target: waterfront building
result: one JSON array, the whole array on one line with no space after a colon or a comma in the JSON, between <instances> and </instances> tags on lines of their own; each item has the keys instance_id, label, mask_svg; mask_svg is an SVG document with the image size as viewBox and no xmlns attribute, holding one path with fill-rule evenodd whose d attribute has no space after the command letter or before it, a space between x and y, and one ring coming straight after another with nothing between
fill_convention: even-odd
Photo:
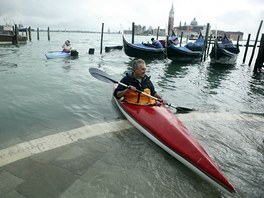
<instances>
[{"instance_id":1,"label":"waterfront building","mask_svg":"<svg viewBox=\"0 0 264 198\"><path fill-rule=\"evenodd\" d=\"M181 26L181 21L179 26L173 28L176 34L179 35L182 33L183 35L183 37L187 37L190 39L197 39L199 35L200 31L204 36L206 33L206 29L207 25L199 25L195 17L190 23L190 25L186 25L186 21L183 26L182 24ZM215 30L211 30L211 28L209 25L209 35L212 35L213 38L218 37L218 40L221 40L224 36L225 33L229 39L233 40L237 40L238 36L240 36L239 39L239 40L243 40L243 32L237 31L233 31Z\"/></svg>"},{"instance_id":2,"label":"waterfront building","mask_svg":"<svg viewBox=\"0 0 264 198\"><path fill-rule=\"evenodd\" d=\"M199 25L195 17L190 23L190 25L186 25L186 21L182 26L180 21L180 25L177 27L172 28L174 29L175 33L177 33L177 35L181 35L179 34L183 33L183 37L189 37L189 39L194 39L198 38L200 31L204 36L206 32L206 25Z\"/></svg>"}]
</instances>

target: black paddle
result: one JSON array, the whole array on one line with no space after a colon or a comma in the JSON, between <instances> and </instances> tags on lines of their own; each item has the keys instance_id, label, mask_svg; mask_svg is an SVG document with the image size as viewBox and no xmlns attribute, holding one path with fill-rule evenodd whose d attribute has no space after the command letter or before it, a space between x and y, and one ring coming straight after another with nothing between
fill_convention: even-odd
<instances>
[{"instance_id":1,"label":"black paddle","mask_svg":"<svg viewBox=\"0 0 264 198\"><path fill-rule=\"evenodd\" d=\"M129 86L121 82L115 80L109 75L103 71L99 69L95 68L90 68L89 71L92 76L99 80L110 83L116 83L121 85L127 88ZM187 113L191 111L194 111L194 109L192 109L184 107L177 107L169 103L166 103L167 106L172 107L176 109L178 113ZM139 90L135 90L140 93L156 100L160 102L162 102L162 100Z\"/></svg>"}]
</instances>

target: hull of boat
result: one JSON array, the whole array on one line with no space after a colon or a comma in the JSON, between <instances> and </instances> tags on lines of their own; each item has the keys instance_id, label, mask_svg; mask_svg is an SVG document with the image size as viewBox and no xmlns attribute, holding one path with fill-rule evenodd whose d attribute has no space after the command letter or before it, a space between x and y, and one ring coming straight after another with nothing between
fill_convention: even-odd
<instances>
[{"instance_id":1,"label":"hull of boat","mask_svg":"<svg viewBox=\"0 0 264 198\"><path fill-rule=\"evenodd\" d=\"M228 39L226 35L225 35L221 43L219 43L216 41L215 40L215 45L213 46L211 51L210 54L211 63L224 64L235 64L237 59L237 57L240 51L239 48L239 44L235 45Z\"/></svg>"},{"instance_id":2,"label":"hull of boat","mask_svg":"<svg viewBox=\"0 0 264 198\"><path fill-rule=\"evenodd\" d=\"M201 61L202 56L202 52L200 51L192 51L189 49L185 47L180 47L176 46L174 47L168 46L167 49L167 54L168 58L174 61L185 62Z\"/></svg>"},{"instance_id":3,"label":"hull of boat","mask_svg":"<svg viewBox=\"0 0 264 198\"><path fill-rule=\"evenodd\" d=\"M134 44L128 43L125 39L123 35L123 41L124 51L127 56L141 58L153 58L164 59L165 57L165 49L163 48L158 48L150 47L146 45L142 44Z\"/></svg>"},{"instance_id":4,"label":"hull of boat","mask_svg":"<svg viewBox=\"0 0 264 198\"><path fill-rule=\"evenodd\" d=\"M198 142L191 134L179 119L165 107L163 105L159 106L144 106L129 104L118 100L114 98L115 101L120 110L131 123L133 125L155 143L170 154L196 173L201 176L212 184L225 191L233 193L235 191L233 187L218 167L214 163L206 152Z\"/></svg>"},{"instance_id":5,"label":"hull of boat","mask_svg":"<svg viewBox=\"0 0 264 198\"><path fill-rule=\"evenodd\" d=\"M210 54L211 63L226 64L224 65L229 64L235 64L237 59L238 53L234 53L227 51L229 50L221 49L215 49L214 46Z\"/></svg>"}]
</instances>

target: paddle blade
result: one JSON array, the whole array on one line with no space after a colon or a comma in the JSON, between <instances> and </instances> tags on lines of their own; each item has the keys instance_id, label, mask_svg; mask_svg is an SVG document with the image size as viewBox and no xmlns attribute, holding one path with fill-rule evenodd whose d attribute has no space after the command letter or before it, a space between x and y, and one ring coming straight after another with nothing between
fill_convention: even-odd
<instances>
[{"instance_id":1,"label":"paddle blade","mask_svg":"<svg viewBox=\"0 0 264 198\"><path fill-rule=\"evenodd\" d=\"M175 108L177 111L177 113L188 113L192 111L195 111L195 109L188 108L184 107L177 107L169 103L165 104L170 107Z\"/></svg>"},{"instance_id":2,"label":"paddle blade","mask_svg":"<svg viewBox=\"0 0 264 198\"><path fill-rule=\"evenodd\" d=\"M89 68L89 71L92 76L99 80L109 83L117 83L119 82L113 79L112 78L112 77L101 70L96 68Z\"/></svg>"},{"instance_id":3,"label":"paddle blade","mask_svg":"<svg viewBox=\"0 0 264 198\"><path fill-rule=\"evenodd\" d=\"M188 113L192 111L195 111L195 109L192 109L184 107L176 107L177 113Z\"/></svg>"}]
</instances>

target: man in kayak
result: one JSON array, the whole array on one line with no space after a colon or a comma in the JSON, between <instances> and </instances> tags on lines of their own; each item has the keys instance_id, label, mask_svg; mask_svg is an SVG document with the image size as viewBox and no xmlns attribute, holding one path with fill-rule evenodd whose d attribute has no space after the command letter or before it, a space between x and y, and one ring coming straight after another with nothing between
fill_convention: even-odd
<instances>
[{"instance_id":1,"label":"man in kayak","mask_svg":"<svg viewBox=\"0 0 264 198\"><path fill-rule=\"evenodd\" d=\"M125 84L129 87L125 87L119 84L117 88L116 88L114 92L114 96L118 99L122 98L123 96L123 100L129 103L143 105L152 105L157 103L158 102L154 99L139 92L143 92L147 94L155 97L161 100L163 104L167 104L166 100L165 100L156 92L154 87L150 79L150 77L145 74L146 72L146 64L144 60L140 59L133 61L132 68L132 72L130 72L126 73L126 75L120 82Z\"/></svg>"},{"instance_id":2,"label":"man in kayak","mask_svg":"<svg viewBox=\"0 0 264 198\"><path fill-rule=\"evenodd\" d=\"M68 53L70 53L72 48L71 44L69 40L66 40L62 47L63 48L63 52Z\"/></svg>"}]
</instances>

